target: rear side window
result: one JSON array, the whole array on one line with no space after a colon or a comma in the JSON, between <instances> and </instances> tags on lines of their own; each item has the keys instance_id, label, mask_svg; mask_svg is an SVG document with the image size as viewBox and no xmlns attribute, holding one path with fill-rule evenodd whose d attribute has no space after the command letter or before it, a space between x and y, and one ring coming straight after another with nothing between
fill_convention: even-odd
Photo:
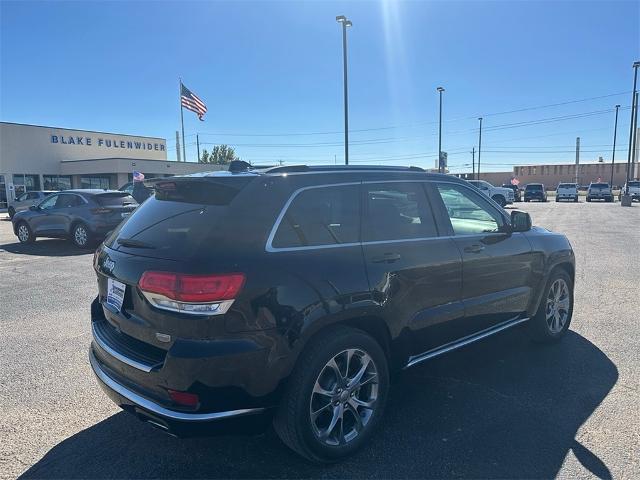
<instances>
[{"instance_id":1,"label":"rear side window","mask_svg":"<svg viewBox=\"0 0 640 480\"><path fill-rule=\"evenodd\" d=\"M359 185L342 185L312 188L303 191L296 195L286 211L279 224L272 242L272 247L279 248L332 245L359 242L360 218Z\"/></svg>"},{"instance_id":2,"label":"rear side window","mask_svg":"<svg viewBox=\"0 0 640 480\"><path fill-rule=\"evenodd\" d=\"M432 212L428 204L425 192L421 183L395 183L364 184L365 203L363 223L363 241L384 241L436 237L437 231Z\"/></svg>"},{"instance_id":3,"label":"rear side window","mask_svg":"<svg viewBox=\"0 0 640 480\"><path fill-rule=\"evenodd\" d=\"M130 195L125 192L118 192L116 193L109 193L97 195L94 197L97 203L102 206L119 206L131 204L135 204L136 202L134 198Z\"/></svg>"}]
</instances>

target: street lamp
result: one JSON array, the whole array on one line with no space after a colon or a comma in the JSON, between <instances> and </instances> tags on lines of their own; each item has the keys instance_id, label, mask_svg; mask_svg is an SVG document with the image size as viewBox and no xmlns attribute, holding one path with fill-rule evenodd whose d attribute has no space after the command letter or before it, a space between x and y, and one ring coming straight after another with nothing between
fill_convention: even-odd
<instances>
[{"instance_id":1,"label":"street lamp","mask_svg":"<svg viewBox=\"0 0 640 480\"><path fill-rule=\"evenodd\" d=\"M352 26L352 22L343 15L336 16L336 21L342 25L343 53L343 78L344 100L345 146L345 165L348 165L348 98L348 89L347 66L347 41L346 28Z\"/></svg>"},{"instance_id":2,"label":"street lamp","mask_svg":"<svg viewBox=\"0 0 640 480\"><path fill-rule=\"evenodd\" d=\"M613 190L614 170L615 157L616 147L617 130L618 118L618 112L621 105L615 105L615 121L614 126L613 149L612 153L611 172L610 185Z\"/></svg>"},{"instance_id":3,"label":"street lamp","mask_svg":"<svg viewBox=\"0 0 640 480\"><path fill-rule=\"evenodd\" d=\"M436 88L439 93L439 142L438 140L439 145L438 152L439 150L438 163L438 173L444 173L444 168L442 156L442 147L441 143L442 137L442 93L446 90L440 86Z\"/></svg>"},{"instance_id":4,"label":"street lamp","mask_svg":"<svg viewBox=\"0 0 640 480\"><path fill-rule=\"evenodd\" d=\"M634 69L634 78L632 95L632 99L631 118L630 125L629 144L627 165L626 176L626 181L625 196L627 196L629 191L630 169L631 165L632 151L634 148L633 142L636 104L637 79L638 69L640 66L640 61L635 61L632 66Z\"/></svg>"},{"instance_id":5,"label":"street lamp","mask_svg":"<svg viewBox=\"0 0 640 480\"><path fill-rule=\"evenodd\" d=\"M480 178L480 172L481 152L482 131L482 127L483 117L478 117L479 123L479 139L478 156L478 160L477 167L478 165L477 172L477 180L481 179Z\"/></svg>"}]
</instances>

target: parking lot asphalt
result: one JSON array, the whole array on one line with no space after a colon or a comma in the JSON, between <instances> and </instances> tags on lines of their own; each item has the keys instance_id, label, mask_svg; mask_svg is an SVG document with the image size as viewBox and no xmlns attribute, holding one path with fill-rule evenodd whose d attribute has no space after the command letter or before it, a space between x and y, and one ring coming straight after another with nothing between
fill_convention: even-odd
<instances>
[{"instance_id":1,"label":"parking lot asphalt","mask_svg":"<svg viewBox=\"0 0 640 480\"><path fill-rule=\"evenodd\" d=\"M12 232L10 221L0 220L0 476L32 478L257 478L419 478L538 478L561 477L640 478L640 205L623 209L619 203L516 203L532 215L534 224L567 234L577 258L575 308L571 330L560 344L544 346L532 344L516 329L408 370L393 387L383 425L371 444L349 460L328 467L310 464L288 451L272 432L256 437L236 436L176 439L156 430L115 407L99 389L88 364L87 350L90 343L89 306L96 292L91 251L79 251L65 241L40 239L33 245L21 246Z\"/></svg>"}]
</instances>

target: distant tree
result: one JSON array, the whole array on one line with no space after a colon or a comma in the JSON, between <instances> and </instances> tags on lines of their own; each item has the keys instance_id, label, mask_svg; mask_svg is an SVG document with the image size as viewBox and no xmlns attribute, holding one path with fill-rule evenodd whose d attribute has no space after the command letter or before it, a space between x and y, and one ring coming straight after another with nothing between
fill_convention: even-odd
<instances>
[{"instance_id":1,"label":"distant tree","mask_svg":"<svg viewBox=\"0 0 640 480\"><path fill-rule=\"evenodd\" d=\"M228 165L231 161L240 159L236 156L234 148L223 144L224 145L214 146L211 153L209 159L209 163L220 165Z\"/></svg>"},{"instance_id":2,"label":"distant tree","mask_svg":"<svg viewBox=\"0 0 640 480\"><path fill-rule=\"evenodd\" d=\"M210 160L210 156L209 152L205 149L204 149L199 159L199 163L210 163L209 160Z\"/></svg>"}]
</instances>

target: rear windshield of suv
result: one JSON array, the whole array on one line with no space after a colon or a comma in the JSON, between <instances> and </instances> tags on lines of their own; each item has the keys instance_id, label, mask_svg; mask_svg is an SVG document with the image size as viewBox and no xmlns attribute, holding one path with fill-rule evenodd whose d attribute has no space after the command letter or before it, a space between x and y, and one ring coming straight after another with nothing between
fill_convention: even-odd
<instances>
[{"instance_id":1,"label":"rear windshield of suv","mask_svg":"<svg viewBox=\"0 0 640 480\"><path fill-rule=\"evenodd\" d=\"M540 184L530 184L526 186L526 190L542 190L542 185Z\"/></svg>"},{"instance_id":2,"label":"rear windshield of suv","mask_svg":"<svg viewBox=\"0 0 640 480\"><path fill-rule=\"evenodd\" d=\"M628 183L629 187L637 188L640 187L640 181L631 181Z\"/></svg>"},{"instance_id":3,"label":"rear windshield of suv","mask_svg":"<svg viewBox=\"0 0 640 480\"><path fill-rule=\"evenodd\" d=\"M564 183L562 183L558 185L558 189L577 189L576 184Z\"/></svg>"},{"instance_id":4,"label":"rear windshield of suv","mask_svg":"<svg viewBox=\"0 0 640 480\"><path fill-rule=\"evenodd\" d=\"M605 183L593 183L589 186L592 188L598 188L600 189L605 188L609 188L609 184Z\"/></svg>"},{"instance_id":5,"label":"rear windshield of suv","mask_svg":"<svg viewBox=\"0 0 640 480\"><path fill-rule=\"evenodd\" d=\"M111 248L152 257L174 259L187 259L198 253L198 248L209 241L214 232L219 228L222 220L229 210L229 205L239 192L253 178L246 178L241 181L231 178L221 180L209 181L205 180L164 182L156 189L156 193L136 209L133 214L114 231L104 243Z\"/></svg>"}]
</instances>

